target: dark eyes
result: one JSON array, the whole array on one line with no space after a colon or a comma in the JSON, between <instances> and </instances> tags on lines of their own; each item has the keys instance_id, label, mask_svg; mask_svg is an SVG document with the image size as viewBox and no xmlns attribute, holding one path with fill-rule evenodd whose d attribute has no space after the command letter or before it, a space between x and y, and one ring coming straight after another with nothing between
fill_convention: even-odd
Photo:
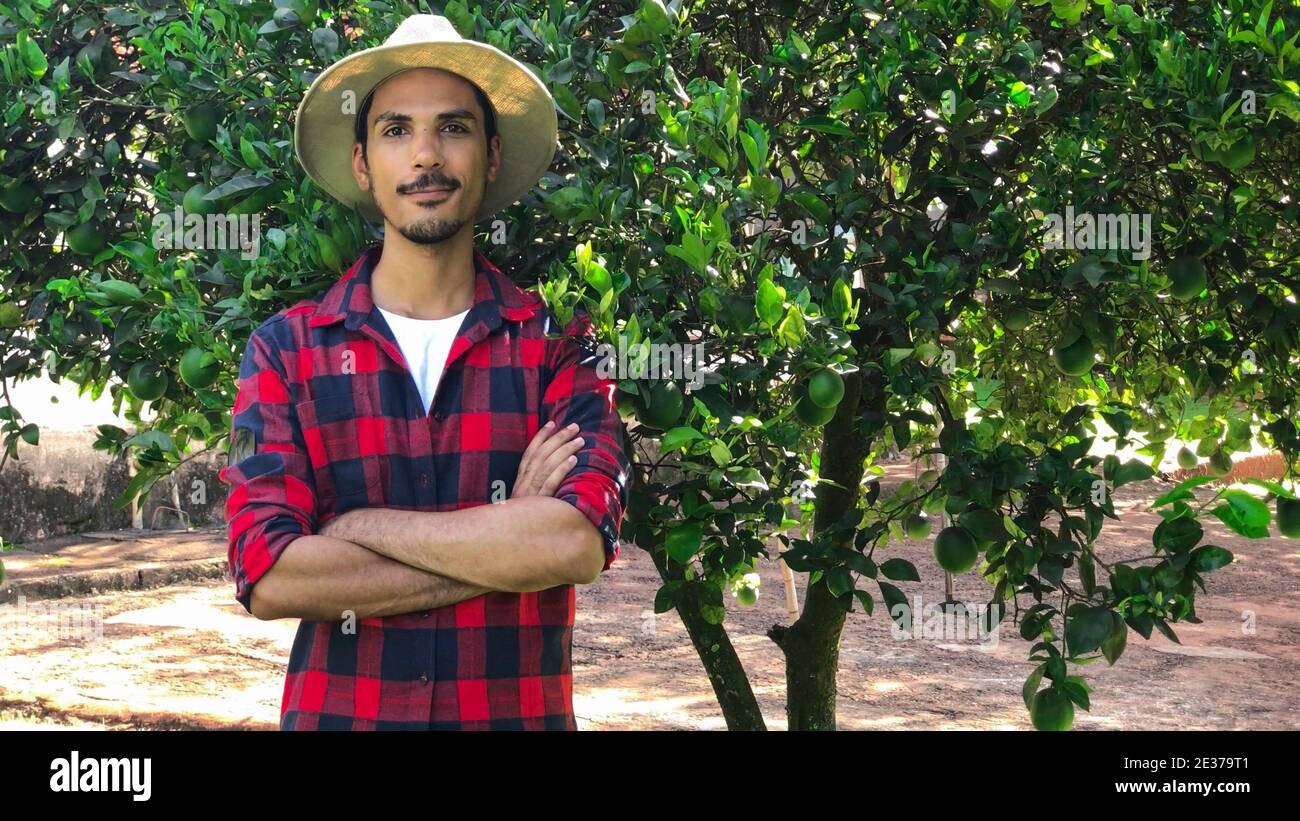
<instances>
[{"instance_id":1,"label":"dark eyes","mask_svg":"<svg viewBox=\"0 0 1300 821\"><path fill-rule=\"evenodd\" d=\"M457 123L449 123L444 128L453 127L460 130L457 132L452 133L471 133L465 127ZM393 125L383 131L383 136L391 136L394 129L405 129L405 126L397 125Z\"/></svg>"}]
</instances>

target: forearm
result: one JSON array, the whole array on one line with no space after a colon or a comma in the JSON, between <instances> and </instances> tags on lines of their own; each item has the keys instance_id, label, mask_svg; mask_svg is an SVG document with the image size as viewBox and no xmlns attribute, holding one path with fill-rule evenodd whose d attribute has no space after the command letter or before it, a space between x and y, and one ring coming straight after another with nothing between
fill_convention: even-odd
<instances>
[{"instance_id":1,"label":"forearm","mask_svg":"<svg viewBox=\"0 0 1300 821\"><path fill-rule=\"evenodd\" d=\"M314 534L299 537L289 544L269 571L254 585L251 600L253 612L261 619L290 618L339 622L348 610L358 619L401 614L446 606L490 592L492 588L467 583L413 567L386 557L353 542L332 536Z\"/></svg>"},{"instance_id":2,"label":"forearm","mask_svg":"<svg viewBox=\"0 0 1300 821\"><path fill-rule=\"evenodd\" d=\"M581 581L575 577L575 557L599 540L599 535L582 514L567 503L552 497L526 496L449 512L408 511L382 508L358 508L332 520L327 525L329 535L354 542L404 564L472 584L514 592L531 592Z\"/></svg>"}]
</instances>

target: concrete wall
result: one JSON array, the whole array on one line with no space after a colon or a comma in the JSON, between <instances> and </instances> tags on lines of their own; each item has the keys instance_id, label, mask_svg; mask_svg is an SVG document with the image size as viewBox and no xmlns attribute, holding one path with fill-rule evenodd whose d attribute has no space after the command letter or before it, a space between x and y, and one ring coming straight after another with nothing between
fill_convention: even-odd
<instances>
[{"instance_id":1,"label":"concrete wall","mask_svg":"<svg viewBox=\"0 0 1300 821\"><path fill-rule=\"evenodd\" d=\"M9 399L25 421L39 425L41 439L36 447L19 442L17 461L9 458L0 474L0 537L7 542L23 542L79 532L131 528L131 508L115 509L112 503L124 490L130 478L127 464L91 447L98 437L95 426L110 423L131 431L136 425L113 412L108 391L93 401L88 395L78 395L77 386L66 380L57 383L45 377L7 383ZM224 522L225 489L216 473L224 465L225 455L217 453L197 457L178 470L180 506L195 526ZM159 506L171 507L171 490L169 478L154 486L144 505L144 525L148 528ZM165 510L156 517L159 529L178 528L181 519Z\"/></svg>"},{"instance_id":2,"label":"concrete wall","mask_svg":"<svg viewBox=\"0 0 1300 821\"><path fill-rule=\"evenodd\" d=\"M131 508L115 508L112 503L125 489L130 479L127 464L91 447L97 436L94 429L79 431L43 431L38 447L20 446L18 462L10 459L0 473L0 536L7 542L22 542L79 532L131 528ZM192 526L224 522L225 487L218 479L217 472L224 463L224 455L206 454L186 463L176 472L181 510L188 514ZM164 479L152 489L142 509L145 528L155 521L160 529L180 527L182 519L170 510L158 512L160 507L172 508L171 479Z\"/></svg>"}]
</instances>

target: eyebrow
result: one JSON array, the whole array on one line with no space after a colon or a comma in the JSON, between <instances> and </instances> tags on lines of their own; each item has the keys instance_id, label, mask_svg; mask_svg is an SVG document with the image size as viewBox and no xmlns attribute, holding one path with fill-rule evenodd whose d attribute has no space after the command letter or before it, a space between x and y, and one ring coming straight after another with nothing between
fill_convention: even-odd
<instances>
[{"instance_id":1,"label":"eyebrow","mask_svg":"<svg viewBox=\"0 0 1300 821\"><path fill-rule=\"evenodd\" d=\"M441 112L435 118L439 123L454 120L467 120L471 122L477 122L476 116L468 109L461 108ZM377 127L386 122L408 124L413 122L413 118L407 114L389 110L381 113L375 117L375 126Z\"/></svg>"}]
</instances>

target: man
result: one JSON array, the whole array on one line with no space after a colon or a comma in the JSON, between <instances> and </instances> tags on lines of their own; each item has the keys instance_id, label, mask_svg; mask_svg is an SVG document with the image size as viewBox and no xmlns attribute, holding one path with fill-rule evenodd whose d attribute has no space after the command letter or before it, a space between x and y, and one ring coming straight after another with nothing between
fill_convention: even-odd
<instances>
[{"instance_id":1,"label":"man","mask_svg":"<svg viewBox=\"0 0 1300 821\"><path fill-rule=\"evenodd\" d=\"M371 247L326 293L283 310L252 333L240 370L229 466L220 473L228 485L229 558L238 600L259 619L302 618L290 656L281 712L281 729L577 729L572 706L571 649L576 584L592 583L615 559L629 471L611 381L598 377L588 324L578 319L562 334L538 294L521 291L472 245L473 223L524 195L547 167L555 149L556 117L550 95L525 67L493 47L461 39L444 18L420 14L406 19L383 46L347 56L318 76L299 107L295 141L300 162L325 191L385 223L383 246Z\"/></svg>"}]
</instances>

